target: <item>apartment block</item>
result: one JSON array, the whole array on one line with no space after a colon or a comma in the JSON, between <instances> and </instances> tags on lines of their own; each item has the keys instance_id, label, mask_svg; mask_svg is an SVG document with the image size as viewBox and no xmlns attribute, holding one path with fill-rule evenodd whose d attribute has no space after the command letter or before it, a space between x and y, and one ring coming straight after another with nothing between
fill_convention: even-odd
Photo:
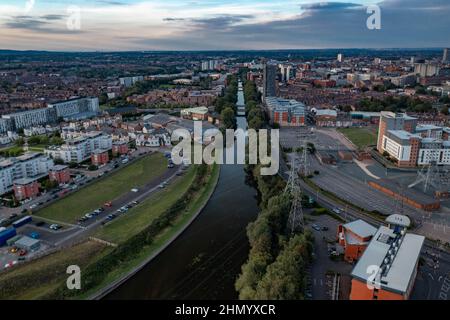
<instances>
[{"instance_id":1,"label":"apartment block","mask_svg":"<svg viewBox=\"0 0 450 320\"><path fill-rule=\"evenodd\" d=\"M80 163L89 159L94 152L100 149L105 150L112 150L112 138L108 135L106 135L101 132L88 132L75 138L66 140L64 144L58 147L49 147L43 152L54 159L60 159L67 163L73 162Z\"/></svg>"},{"instance_id":2,"label":"apartment block","mask_svg":"<svg viewBox=\"0 0 450 320\"><path fill-rule=\"evenodd\" d=\"M100 111L99 106L99 101L97 97L87 97L83 98L76 98L49 104L47 108L54 110L57 118L70 119L77 119L86 118L95 115Z\"/></svg>"},{"instance_id":3,"label":"apartment block","mask_svg":"<svg viewBox=\"0 0 450 320\"><path fill-rule=\"evenodd\" d=\"M60 184L64 184L70 181L71 179L69 170L68 166L64 165L55 165L49 172L49 176L50 180L58 182Z\"/></svg>"},{"instance_id":4,"label":"apartment block","mask_svg":"<svg viewBox=\"0 0 450 320\"><path fill-rule=\"evenodd\" d=\"M283 127L296 126L305 126L305 105L302 103L295 100L290 100L274 97L268 97L264 100L267 107L271 121L278 124Z\"/></svg>"},{"instance_id":5,"label":"apartment block","mask_svg":"<svg viewBox=\"0 0 450 320\"><path fill-rule=\"evenodd\" d=\"M0 163L0 194L6 193L12 190L15 183L18 180L27 178L35 181L48 175L51 168L53 168L54 164L52 159L39 153L28 152L18 157L6 159Z\"/></svg>"}]
</instances>

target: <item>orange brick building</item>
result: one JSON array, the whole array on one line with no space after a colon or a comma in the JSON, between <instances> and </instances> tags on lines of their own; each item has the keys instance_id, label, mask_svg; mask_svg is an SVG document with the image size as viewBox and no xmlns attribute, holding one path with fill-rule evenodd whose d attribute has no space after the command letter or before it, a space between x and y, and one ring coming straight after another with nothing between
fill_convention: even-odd
<instances>
[{"instance_id":1,"label":"orange brick building","mask_svg":"<svg viewBox=\"0 0 450 320\"><path fill-rule=\"evenodd\" d=\"M127 154L129 152L128 143L125 141L117 141L119 142L114 142L112 146L112 153L114 156L119 155Z\"/></svg>"},{"instance_id":2,"label":"orange brick building","mask_svg":"<svg viewBox=\"0 0 450 320\"><path fill-rule=\"evenodd\" d=\"M425 239L423 236L406 233L406 229L398 226L392 229L385 226L381 226L373 237L371 241L356 265L351 274L352 278L351 287L350 300L408 300L414 286L420 254Z\"/></svg>"},{"instance_id":3,"label":"orange brick building","mask_svg":"<svg viewBox=\"0 0 450 320\"><path fill-rule=\"evenodd\" d=\"M344 259L348 262L352 263L360 258L375 233L376 233L377 229L364 221L359 219L344 225L338 225L338 243L343 247L344 251Z\"/></svg>"},{"instance_id":4,"label":"orange brick building","mask_svg":"<svg viewBox=\"0 0 450 320\"><path fill-rule=\"evenodd\" d=\"M100 165L108 163L109 159L109 155L107 150L97 150L99 151L95 151L91 156L91 160L92 164L97 165L97 166Z\"/></svg>"},{"instance_id":5,"label":"orange brick building","mask_svg":"<svg viewBox=\"0 0 450 320\"><path fill-rule=\"evenodd\" d=\"M18 179L14 181L14 187L13 185L14 194L17 200L23 200L29 198L33 198L39 195L39 183L35 180L24 178L22 179Z\"/></svg>"},{"instance_id":6,"label":"orange brick building","mask_svg":"<svg viewBox=\"0 0 450 320\"><path fill-rule=\"evenodd\" d=\"M49 172L49 177L51 181L55 181L59 183L59 184L63 184L68 182L71 180L70 173L68 167L69 166L61 165L55 165Z\"/></svg>"}]
</instances>

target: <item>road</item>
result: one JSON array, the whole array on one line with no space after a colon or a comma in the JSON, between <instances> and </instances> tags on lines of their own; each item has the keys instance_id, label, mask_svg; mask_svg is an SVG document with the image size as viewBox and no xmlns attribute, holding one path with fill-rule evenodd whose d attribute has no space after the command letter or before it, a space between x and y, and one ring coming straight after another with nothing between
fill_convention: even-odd
<instances>
[{"instance_id":1,"label":"road","mask_svg":"<svg viewBox=\"0 0 450 320\"><path fill-rule=\"evenodd\" d=\"M447 296L448 287L447 282L450 286L450 254L446 248L426 238L421 256L425 261L429 261L431 255L437 258L429 265L420 266L416 283L416 287L414 288L412 298L423 299L430 298L428 299L436 300ZM341 204L314 189L300 179L301 188L303 193L315 199L318 204L329 210L336 208L342 208ZM341 218L348 222L359 219L362 219L376 227L384 225L384 221L379 220L361 211L347 205L343 213L340 214ZM289 168L281 157L279 174L283 179L288 180Z\"/></svg>"}]
</instances>

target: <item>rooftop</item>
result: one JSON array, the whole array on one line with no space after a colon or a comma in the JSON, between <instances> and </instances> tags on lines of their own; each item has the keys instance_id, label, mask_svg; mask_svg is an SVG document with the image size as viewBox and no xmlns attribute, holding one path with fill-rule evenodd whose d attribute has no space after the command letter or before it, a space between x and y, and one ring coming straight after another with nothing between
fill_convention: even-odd
<instances>
[{"instance_id":1,"label":"rooftop","mask_svg":"<svg viewBox=\"0 0 450 320\"><path fill-rule=\"evenodd\" d=\"M373 273L367 271L370 266L375 266L380 267L381 277L381 287L387 290L399 293L405 293L408 289L412 277L425 239L423 236L412 234L405 234L404 236L394 233L394 231L384 226L381 226L371 241L350 275L364 282L371 282L368 280L373 278Z\"/></svg>"},{"instance_id":2,"label":"rooftop","mask_svg":"<svg viewBox=\"0 0 450 320\"><path fill-rule=\"evenodd\" d=\"M374 235L376 233L377 229L371 225L364 221L360 219L353 221L344 225L343 227L351 231L355 234L363 238L369 237Z\"/></svg>"},{"instance_id":3,"label":"rooftop","mask_svg":"<svg viewBox=\"0 0 450 320\"><path fill-rule=\"evenodd\" d=\"M388 216L385 221L390 224L392 224L401 226L405 227L409 227L411 223L411 222L408 216L397 214L393 214L389 216Z\"/></svg>"}]
</instances>

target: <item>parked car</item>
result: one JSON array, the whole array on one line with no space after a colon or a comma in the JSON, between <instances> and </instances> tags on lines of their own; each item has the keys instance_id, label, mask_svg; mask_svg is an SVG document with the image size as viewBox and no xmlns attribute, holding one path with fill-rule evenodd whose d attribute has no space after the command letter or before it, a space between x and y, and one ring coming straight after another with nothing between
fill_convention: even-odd
<instances>
[{"instance_id":1,"label":"parked car","mask_svg":"<svg viewBox=\"0 0 450 320\"><path fill-rule=\"evenodd\" d=\"M30 237L34 239L38 239L40 238L40 234L36 232L31 232L29 235Z\"/></svg>"},{"instance_id":2,"label":"parked car","mask_svg":"<svg viewBox=\"0 0 450 320\"><path fill-rule=\"evenodd\" d=\"M14 253L18 252L18 248L16 247L12 247L9 251L10 253Z\"/></svg>"},{"instance_id":3,"label":"parked car","mask_svg":"<svg viewBox=\"0 0 450 320\"><path fill-rule=\"evenodd\" d=\"M63 228L59 225L57 224L53 224L49 226L50 229L55 230L55 231L61 229L59 228Z\"/></svg>"},{"instance_id":4,"label":"parked car","mask_svg":"<svg viewBox=\"0 0 450 320\"><path fill-rule=\"evenodd\" d=\"M104 206L107 207L111 207L112 205L111 201L109 201L105 203Z\"/></svg>"},{"instance_id":5,"label":"parked car","mask_svg":"<svg viewBox=\"0 0 450 320\"><path fill-rule=\"evenodd\" d=\"M323 226L321 230L323 231L327 231L330 229L328 227L324 226L324 228Z\"/></svg>"},{"instance_id":6,"label":"parked car","mask_svg":"<svg viewBox=\"0 0 450 320\"><path fill-rule=\"evenodd\" d=\"M25 256L27 253L27 251L23 249L21 249L18 253L19 256Z\"/></svg>"},{"instance_id":7,"label":"parked car","mask_svg":"<svg viewBox=\"0 0 450 320\"><path fill-rule=\"evenodd\" d=\"M41 226L45 225L45 222L43 221L39 221L34 224L37 226Z\"/></svg>"},{"instance_id":8,"label":"parked car","mask_svg":"<svg viewBox=\"0 0 450 320\"><path fill-rule=\"evenodd\" d=\"M90 213L88 213L84 215L86 216L85 217L88 219L92 218L94 216Z\"/></svg>"},{"instance_id":9,"label":"parked car","mask_svg":"<svg viewBox=\"0 0 450 320\"><path fill-rule=\"evenodd\" d=\"M321 231L320 225L319 227L317 224L314 224L313 223L312 228L317 231Z\"/></svg>"},{"instance_id":10,"label":"parked car","mask_svg":"<svg viewBox=\"0 0 450 320\"><path fill-rule=\"evenodd\" d=\"M134 188L130 190L135 193L139 192L139 189L138 188Z\"/></svg>"}]
</instances>

